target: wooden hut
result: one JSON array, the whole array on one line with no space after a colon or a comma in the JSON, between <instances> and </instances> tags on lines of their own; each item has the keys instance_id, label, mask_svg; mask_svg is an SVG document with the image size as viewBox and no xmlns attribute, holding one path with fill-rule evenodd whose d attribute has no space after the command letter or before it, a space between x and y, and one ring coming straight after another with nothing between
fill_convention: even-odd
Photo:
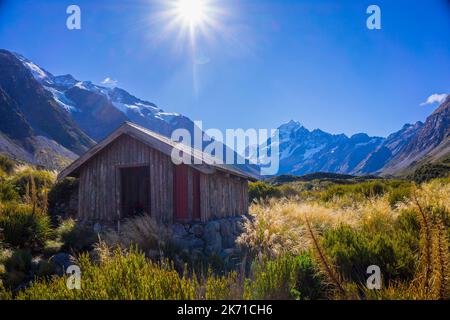
<instances>
[{"instance_id":1,"label":"wooden hut","mask_svg":"<svg viewBox=\"0 0 450 320\"><path fill-rule=\"evenodd\" d=\"M248 210L248 181L255 178L231 166L216 164L209 164L175 165L171 159L172 148L181 149L179 145L168 138L132 123L126 122L109 136L83 155L60 173L58 179L62 179L69 176L79 178L78 203L78 220L83 221L113 223L132 216L145 213L165 223L198 221L205 222L213 219L229 217L246 214ZM192 158L203 159L208 156L195 149L182 147Z\"/></svg>"}]
</instances>

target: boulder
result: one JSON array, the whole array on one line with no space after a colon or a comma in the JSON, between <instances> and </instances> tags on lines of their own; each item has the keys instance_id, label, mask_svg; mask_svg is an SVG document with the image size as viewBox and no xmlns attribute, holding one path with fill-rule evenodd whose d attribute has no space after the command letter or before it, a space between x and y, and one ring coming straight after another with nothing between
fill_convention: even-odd
<instances>
[{"instance_id":1,"label":"boulder","mask_svg":"<svg viewBox=\"0 0 450 320\"><path fill-rule=\"evenodd\" d=\"M184 237L188 235L188 231L187 233L185 226L179 223L177 223L172 226L172 229L174 237Z\"/></svg>"},{"instance_id":2,"label":"boulder","mask_svg":"<svg viewBox=\"0 0 450 320\"><path fill-rule=\"evenodd\" d=\"M240 217L239 217L235 219L234 219L232 223L232 231L235 236L238 236L243 232L244 220L245 222L244 218Z\"/></svg>"},{"instance_id":3,"label":"boulder","mask_svg":"<svg viewBox=\"0 0 450 320\"><path fill-rule=\"evenodd\" d=\"M197 237L202 237L204 233L204 229L203 225L199 223L200 224L195 224L191 227L190 232Z\"/></svg>"},{"instance_id":4,"label":"boulder","mask_svg":"<svg viewBox=\"0 0 450 320\"><path fill-rule=\"evenodd\" d=\"M216 254L220 252L222 248L222 238L220 232L220 226L219 222L215 221L212 221L207 223L204 231L204 239L206 243L207 254L211 254L216 253Z\"/></svg>"},{"instance_id":5,"label":"boulder","mask_svg":"<svg viewBox=\"0 0 450 320\"><path fill-rule=\"evenodd\" d=\"M190 237L186 242L186 246L190 251L197 250L203 250L205 243L202 239L195 237Z\"/></svg>"},{"instance_id":6,"label":"boulder","mask_svg":"<svg viewBox=\"0 0 450 320\"><path fill-rule=\"evenodd\" d=\"M229 248L234 247L235 238L232 231L232 224L233 223L228 220L224 219L220 221L220 233L222 238L222 242L223 248Z\"/></svg>"}]
</instances>

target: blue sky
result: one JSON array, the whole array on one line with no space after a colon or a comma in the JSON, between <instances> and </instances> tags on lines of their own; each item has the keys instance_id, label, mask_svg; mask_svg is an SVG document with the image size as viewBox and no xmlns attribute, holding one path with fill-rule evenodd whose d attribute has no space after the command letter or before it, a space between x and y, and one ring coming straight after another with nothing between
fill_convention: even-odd
<instances>
[{"instance_id":1,"label":"blue sky","mask_svg":"<svg viewBox=\"0 0 450 320\"><path fill-rule=\"evenodd\" d=\"M450 93L450 2L443 0L415 1L342 0L338 1L212 0L214 25L197 34L194 49L188 36L180 36L182 25L175 25L167 31L170 20L161 18L161 12L167 8L167 1L74 1L54 0L28 1L0 0L0 47L18 52L55 74L71 74L81 80L90 80L99 84L107 77L118 81L118 86L141 98L154 102L165 110L184 114L194 120L203 120L205 128L275 128L291 119L298 120L310 129L319 128L328 132L352 134L359 132L383 136L399 129L405 123L425 119L437 105L421 105L431 94ZM382 30L371 31L366 28L366 8L371 4L379 4L382 14ZM71 4L79 5L82 12L82 29L69 31L66 27L66 8Z\"/></svg>"}]
</instances>

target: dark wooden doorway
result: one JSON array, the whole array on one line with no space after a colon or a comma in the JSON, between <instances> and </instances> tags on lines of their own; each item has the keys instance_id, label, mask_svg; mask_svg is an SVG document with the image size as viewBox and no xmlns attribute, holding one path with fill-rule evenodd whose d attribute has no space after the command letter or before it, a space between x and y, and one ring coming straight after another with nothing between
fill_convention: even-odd
<instances>
[{"instance_id":1,"label":"dark wooden doorway","mask_svg":"<svg viewBox=\"0 0 450 320\"><path fill-rule=\"evenodd\" d=\"M150 209L150 166L137 166L135 167L130 167L120 168L121 186L121 210L122 208L121 217L123 218L146 214L151 214Z\"/></svg>"}]
</instances>

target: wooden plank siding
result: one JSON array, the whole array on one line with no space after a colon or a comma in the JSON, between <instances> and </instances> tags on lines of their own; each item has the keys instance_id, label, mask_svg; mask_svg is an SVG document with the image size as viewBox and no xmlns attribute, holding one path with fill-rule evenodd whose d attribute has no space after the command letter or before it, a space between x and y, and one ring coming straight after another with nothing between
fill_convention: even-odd
<instances>
[{"instance_id":1,"label":"wooden plank siding","mask_svg":"<svg viewBox=\"0 0 450 320\"><path fill-rule=\"evenodd\" d=\"M118 137L87 161L79 167L79 199L78 218L82 221L101 221L112 223L123 218L121 211L121 182L120 168L138 166L149 166L150 196L150 214L158 220L167 223L173 223L173 185L174 165L169 156L128 135L124 134ZM188 211L188 219L194 219L194 210L199 209L194 205L193 198L195 193L192 188L194 176L198 174L199 192L197 192L200 201L200 217L201 221L244 214L248 212L248 183L246 179L225 173L217 170L210 174L198 171L192 167L188 167Z\"/></svg>"}]
</instances>

